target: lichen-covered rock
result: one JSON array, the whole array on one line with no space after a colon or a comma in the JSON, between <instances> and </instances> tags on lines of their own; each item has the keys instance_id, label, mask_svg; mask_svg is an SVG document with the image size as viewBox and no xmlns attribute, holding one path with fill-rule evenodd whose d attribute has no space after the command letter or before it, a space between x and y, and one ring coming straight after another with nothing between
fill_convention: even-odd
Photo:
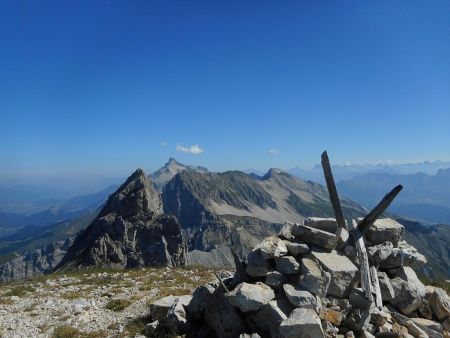
<instances>
[{"instance_id":1,"label":"lichen-covered rock","mask_svg":"<svg viewBox=\"0 0 450 338\"><path fill-rule=\"evenodd\" d=\"M261 254L264 259L268 259L281 257L287 254L288 250L284 242L279 238L275 236L271 236L266 238L259 244L254 248L256 249L260 249Z\"/></svg>"},{"instance_id":2,"label":"lichen-covered rock","mask_svg":"<svg viewBox=\"0 0 450 338\"><path fill-rule=\"evenodd\" d=\"M259 310L262 306L266 304L275 297L273 290L268 286L259 282L255 284L243 283L239 284L234 290L226 294L228 301L234 306L239 308L243 312L255 311Z\"/></svg>"},{"instance_id":3,"label":"lichen-covered rock","mask_svg":"<svg viewBox=\"0 0 450 338\"><path fill-rule=\"evenodd\" d=\"M281 323L279 329L279 338L296 338L300 337L305 338L324 338L324 335L320 319L314 310L307 308L297 308L292 312L290 316Z\"/></svg>"}]
</instances>

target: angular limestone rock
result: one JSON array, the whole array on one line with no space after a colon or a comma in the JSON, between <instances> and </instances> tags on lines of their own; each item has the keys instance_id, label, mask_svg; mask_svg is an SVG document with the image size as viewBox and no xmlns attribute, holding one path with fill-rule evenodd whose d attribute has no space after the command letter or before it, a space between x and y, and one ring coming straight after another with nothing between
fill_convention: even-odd
<instances>
[{"instance_id":1,"label":"angular limestone rock","mask_svg":"<svg viewBox=\"0 0 450 338\"><path fill-rule=\"evenodd\" d=\"M226 294L226 296L229 302L236 307L237 307L243 312L255 311L259 310L262 306L266 304L275 297L273 290L268 286L259 282L255 284L243 283L239 284L234 290Z\"/></svg>"},{"instance_id":2,"label":"angular limestone rock","mask_svg":"<svg viewBox=\"0 0 450 338\"><path fill-rule=\"evenodd\" d=\"M279 258L276 261L276 270L281 273L284 274L290 275L297 274L299 271L300 265L293 256L284 256Z\"/></svg>"},{"instance_id":3,"label":"angular limestone rock","mask_svg":"<svg viewBox=\"0 0 450 338\"><path fill-rule=\"evenodd\" d=\"M403 241L399 241L399 248L393 248L391 254L384 260L380 262L380 267L385 269L389 269L404 266L419 267L427 263L426 257L419 253L416 248Z\"/></svg>"},{"instance_id":4,"label":"angular limestone rock","mask_svg":"<svg viewBox=\"0 0 450 338\"><path fill-rule=\"evenodd\" d=\"M390 218L383 218L381 219L377 219L370 227L366 234L366 238L372 245L376 245L381 244L387 241L391 242L396 248L399 242L402 238L404 233L404 226L394 220Z\"/></svg>"},{"instance_id":5,"label":"angular limestone rock","mask_svg":"<svg viewBox=\"0 0 450 338\"><path fill-rule=\"evenodd\" d=\"M395 293L393 287L389 278L385 272L382 272L378 271L378 274L377 272L381 293L383 302L384 301L388 301L392 300L395 296Z\"/></svg>"},{"instance_id":6,"label":"angular limestone rock","mask_svg":"<svg viewBox=\"0 0 450 338\"><path fill-rule=\"evenodd\" d=\"M301 259L301 274L299 282L300 286L314 294L322 298L326 296L331 279L331 274L328 272L323 270L315 259L311 257L306 257Z\"/></svg>"},{"instance_id":7,"label":"angular limestone rock","mask_svg":"<svg viewBox=\"0 0 450 338\"><path fill-rule=\"evenodd\" d=\"M285 313L281 310L276 300L273 300L263 306L260 310L253 315L250 316L253 326L255 326L256 330L261 336L266 337L276 337L277 335L278 329L282 321L288 318Z\"/></svg>"},{"instance_id":8,"label":"angular limestone rock","mask_svg":"<svg viewBox=\"0 0 450 338\"><path fill-rule=\"evenodd\" d=\"M335 234L325 231L318 229L313 228L300 224L296 224L293 230L293 235L298 239L310 244L312 244L331 250L335 248L337 244L337 238Z\"/></svg>"},{"instance_id":9,"label":"angular limestone rock","mask_svg":"<svg viewBox=\"0 0 450 338\"><path fill-rule=\"evenodd\" d=\"M320 319L314 310L306 308L298 308L293 311L289 317L280 324L279 331L279 338L296 338L300 337L305 338L324 338L324 335Z\"/></svg>"},{"instance_id":10,"label":"angular limestone rock","mask_svg":"<svg viewBox=\"0 0 450 338\"><path fill-rule=\"evenodd\" d=\"M249 276L254 277L263 277L267 275L267 274L270 270L271 269L269 261L265 260L263 257L260 249L256 249L248 254L247 259L246 272Z\"/></svg>"},{"instance_id":11,"label":"angular limestone rock","mask_svg":"<svg viewBox=\"0 0 450 338\"><path fill-rule=\"evenodd\" d=\"M154 318L158 320L162 320L167 317L168 312L174 304L177 298L178 299L177 303L175 307L175 313L181 317L181 318L185 318L186 316L184 308L186 306L190 303L192 299L191 295L176 296L170 295L154 301L151 303L149 305L150 312Z\"/></svg>"},{"instance_id":12,"label":"angular limestone rock","mask_svg":"<svg viewBox=\"0 0 450 338\"><path fill-rule=\"evenodd\" d=\"M422 283L417 277L416 273L410 267L403 267L390 271L395 278L391 279L391 283L394 289L395 297L389 301L392 304L405 314L409 314L416 310L421 305L422 301L426 294L425 286Z\"/></svg>"},{"instance_id":13,"label":"angular limestone rock","mask_svg":"<svg viewBox=\"0 0 450 338\"><path fill-rule=\"evenodd\" d=\"M338 225L337 222L335 218L325 218L313 217L309 217L304 220L304 225L305 225L312 228L318 229L332 233L336 233L334 232L338 229Z\"/></svg>"},{"instance_id":14,"label":"angular limestone rock","mask_svg":"<svg viewBox=\"0 0 450 338\"><path fill-rule=\"evenodd\" d=\"M312 251L311 254L317 259L324 270L330 273L331 279L327 294L345 299L349 294L350 291L353 286L358 269L347 257L334 251L330 252L326 252Z\"/></svg>"},{"instance_id":15,"label":"angular limestone rock","mask_svg":"<svg viewBox=\"0 0 450 338\"><path fill-rule=\"evenodd\" d=\"M378 265L383 262L391 255L394 248L393 244L388 241L381 244L376 245L367 247L367 252L369 261L371 265Z\"/></svg>"},{"instance_id":16,"label":"angular limestone rock","mask_svg":"<svg viewBox=\"0 0 450 338\"><path fill-rule=\"evenodd\" d=\"M301 241L290 240L292 241L285 240L284 243L286 246L290 255L295 256L293 257L300 255L298 254L303 254L309 252L309 246L305 243Z\"/></svg>"},{"instance_id":17,"label":"angular limestone rock","mask_svg":"<svg viewBox=\"0 0 450 338\"><path fill-rule=\"evenodd\" d=\"M288 252L286 246L283 241L279 238L275 236L271 236L266 238L259 244L254 248L256 249L260 249L261 254L264 259L268 259L277 258L286 255Z\"/></svg>"},{"instance_id":18,"label":"angular limestone rock","mask_svg":"<svg viewBox=\"0 0 450 338\"><path fill-rule=\"evenodd\" d=\"M430 302L431 307L434 313L439 320L442 320L447 317L450 317L450 298L444 290L440 288L434 288L434 291L431 297Z\"/></svg>"},{"instance_id":19,"label":"angular limestone rock","mask_svg":"<svg viewBox=\"0 0 450 338\"><path fill-rule=\"evenodd\" d=\"M316 309L317 301L314 295L298 286L295 286L291 284L284 284L283 289L287 298L292 305L296 307L309 308Z\"/></svg>"},{"instance_id":20,"label":"angular limestone rock","mask_svg":"<svg viewBox=\"0 0 450 338\"><path fill-rule=\"evenodd\" d=\"M195 290L192 296L191 300L187 306L186 309L191 316L197 320L203 319L204 313L210 298L218 285L210 283L211 284L206 284L201 286Z\"/></svg>"},{"instance_id":21,"label":"angular limestone rock","mask_svg":"<svg viewBox=\"0 0 450 338\"><path fill-rule=\"evenodd\" d=\"M271 271L273 272L269 272L266 277L265 284L275 289L278 289L282 287L282 285L286 283L287 282L287 278L284 275L277 271Z\"/></svg>"}]
</instances>

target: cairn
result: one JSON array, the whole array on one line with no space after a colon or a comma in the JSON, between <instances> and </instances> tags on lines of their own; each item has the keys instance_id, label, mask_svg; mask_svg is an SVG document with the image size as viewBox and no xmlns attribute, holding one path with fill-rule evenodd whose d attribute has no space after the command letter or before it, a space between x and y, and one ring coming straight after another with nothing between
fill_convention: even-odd
<instances>
[{"instance_id":1,"label":"cairn","mask_svg":"<svg viewBox=\"0 0 450 338\"><path fill-rule=\"evenodd\" d=\"M249 338L264 337L290 338L381 337L450 338L450 298L443 289L424 285L417 276L414 269L426 263L426 258L413 247L403 240L404 226L390 218L379 218L403 187L397 186L383 198L379 204L363 218L346 223L343 216L326 152L323 153L322 162L332 205L337 218L307 218L301 223L286 223L278 235L266 238L253 249L243 261L235 254L236 272L230 277L217 276L218 280L200 287L190 296L168 297L151 304L152 313L164 313L148 326L151 334L157 334L161 328L171 327L189 337Z\"/></svg>"}]
</instances>

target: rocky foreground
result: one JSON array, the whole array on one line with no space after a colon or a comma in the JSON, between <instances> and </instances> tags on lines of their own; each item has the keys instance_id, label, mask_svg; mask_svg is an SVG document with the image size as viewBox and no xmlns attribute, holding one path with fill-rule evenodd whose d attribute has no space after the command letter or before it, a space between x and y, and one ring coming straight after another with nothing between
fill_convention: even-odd
<instances>
[{"instance_id":1,"label":"rocky foreground","mask_svg":"<svg viewBox=\"0 0 450 338\"><path fill-rule=\"evenodd\" d=\"M372 338L450 338L450 298L444 289L431 286L425 286L418 278L413 268L427 263L425 257L403 240L404 226L391 219L379 219L371 226L364 239L365 245L363 256L357 254L352 237L344 228L338 228L335 219L306 219L302 224L286 224L278 236L268 237L255 247L245 260L238 263L235 276L201 286L193 294L180 297L167 297L152 304L152 310L158 320L153 322L149 328L148 335L162 336L169 327L189 337L252 338L261 337L284 338ZM365 281L361 263L367 259L370 264L369 286Z\"/></svg>"},{"instance_id":2,"label":"rocky foreground","mask_svg":"<svg viewBox=\"0 0 450 338\"><path fill-rule=\"evenodd\" d=\"M168 295L177 295L191 294L196 287L216 279L212 270L197 268L144 268L135 270L119 271L103 271L50 275L18 283L0 284L0 337L102 337L129 337L142 336L146 325L151 319L149 315L151 303Z\"/></svg>"}]
</instances>

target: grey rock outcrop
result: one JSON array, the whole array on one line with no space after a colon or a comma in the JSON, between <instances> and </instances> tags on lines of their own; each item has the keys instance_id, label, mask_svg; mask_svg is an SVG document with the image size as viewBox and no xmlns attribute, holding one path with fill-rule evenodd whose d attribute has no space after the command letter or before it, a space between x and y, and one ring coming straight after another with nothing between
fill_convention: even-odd
<instances>
[{"instance_id":1,"label":"grey rock outcrop","mask_svg":"<svg viewBox=\"0 0 450 338\"><path fill-rule=\"evenodd\" d=\"M132 268L146 266L173 266L186 265L186 246L183 240L179 223L175 217L162 214L162 205L160 195L152 186L151 182L142 170L138 168L115 193L111 195L98 216L75 240L56 270L67 269L83 266L100 266L114 268Z\"/></svg>"},{"instance_id":2,"label":"grey rock outcrop","mask_svg":"<svg viewBox=\"0 0 450 338\"><path fill-rule=\"evenodd\" d=\"M7 262L0 264L0 282L5 282L39 276L50 272L60 263L73 241L73 238L68 238L65 240L53 242L42 248L37 249L33 251L17 257Z\"/></svg>"},{"instance_id":3,"label":"grey rock outcrop","mask_svg":"<svg viewBox=\"0 0 450 338\"><path fill-rule=\"evenodd\" d=\"M272 289L268 286L262 283L251 284L245 283L241 283L232 291L226 294L226 296L231 304L239 308L243 312L256 311L273 299L275 295Z\"/></svg>"},{"instance_id":4,"label":"grey rock outcrop","mask_svg":"<svg viewBox=\"0 0 450 338\"><path fill-rule=\"evenodd\" d=\"M314 310L306 308L298 308L293 311L289 317L280 324L279 333L279 338L295 338L299 337L310 338L324 338L324 335L320 319Z\"/></svg>"}]
</instances>

